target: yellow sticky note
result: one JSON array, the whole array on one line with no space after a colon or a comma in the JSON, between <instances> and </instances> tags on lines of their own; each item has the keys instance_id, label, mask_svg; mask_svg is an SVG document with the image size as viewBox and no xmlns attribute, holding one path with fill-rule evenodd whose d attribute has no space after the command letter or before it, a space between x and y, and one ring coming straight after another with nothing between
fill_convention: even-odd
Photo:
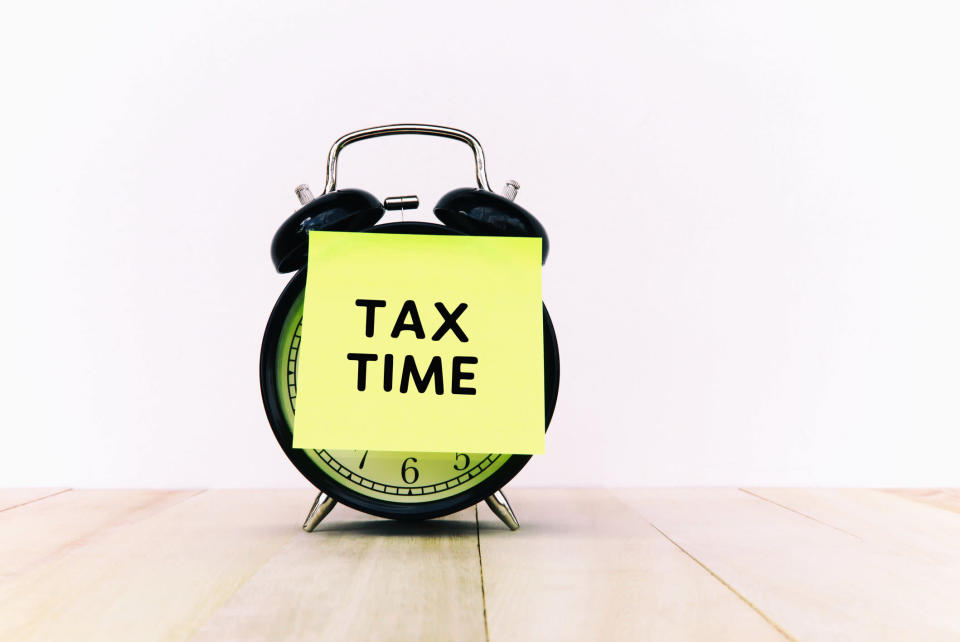
<instances>
[{"instance_id":1,"label":"yellow sticky note","mask_svg":"<svg viewBox=\"0 0 960 642\"><path fill-rule=\"evenodd\" d=\"M293 445L297 448L432 452L475 452L535 454L544 453L544 400L540 238L491 237L310 231Z\"/></svg>"}]
</instances>

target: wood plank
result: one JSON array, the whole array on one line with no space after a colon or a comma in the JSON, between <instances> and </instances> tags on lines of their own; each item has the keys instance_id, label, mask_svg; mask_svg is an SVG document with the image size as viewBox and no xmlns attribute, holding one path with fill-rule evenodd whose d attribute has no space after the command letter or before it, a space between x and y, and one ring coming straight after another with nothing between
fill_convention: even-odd
<instances>
[{"instance_id":1,"label":"wood plank","mask_svg":"<svg viewBox=\"0 0 960 642\"><path fill-rule=\"evenodd\" d=\"M201 628L194 640L393 640L484 640L483 603L477 545L476 514L473 508L447 518L421 523L403 523L370 517L343 507L337 507L314 534L300 533L262 567Z\"/></svg>"},{"instance_id":2,"label":"wood plank","mask_svg":"<svg viewBox=\"0 0 960 642\"><path fill-rule=\"evenodd\" d=\"M199 491L100 490L77 490L46 496L41 500L23 504L15 510L0 512L0 582L20 577L30 569L65 555L112 528L143 519L193 495Z\"/></svg>"},{"instance_id":3,"label":"wood plank","mask_svg":"<svg viewBox=\"0 0 960 642\"><path fill-rule=\"evenodd\" d=\"M885 492L895 494L902 497L927 504L956 513L960 513L960 490L956 489L932 489L886 489Z\"/></svg>"},{"instance_id":4,"label":"wood plank","mask_svg":"<svg viewBox=\"0 0 960 642\"><path fill-rule=\"evenodd\" d=\"M185 640L259 568L300 532L299 523L313 493L305 491L212 491L199 494L146 518L113 526L60 557L30 569L0 587L3 615L0 619L0 640ZM36 536L36 532L19 532L25 538Z\"/></svg>"},{"instance_id":5,"label":"wood plank","mask_svg":"<svg viewBox=\"0 0 960 642\"><path fill-rule=\"evenodd\" d=\"M509 640L784 640L784 636L754 609L658 532L642 517L604 490L525 490L508 492L521 524L520 531L510 532L485 508L481 508L480 537L489 637L494 642Z\"/></svg>"},{"instance_id":6,"label":"wood plank","mask_svg":"<svg viewBox=\"0 0 960 642\"><path fill-rule=\"evenodd\" d=\"M63 488L21 488L19 489L0 489L0 512L6 511L15 508L61 493L65 492L69 489Z\"/></svg>"},{"instance_id":7,"label":"wood plank","mask_svg":"<svg viewBox=\"0 0 960 642\"><path fill-rule=\"evenodd\" d=\"M781 506L750 494L734 490L617 490L617 495L777 623L793 638L805 640L960 640L960 616L956 596L960 594L960 569L953 556L898 549L894 538L871 535L871 529L858 526L853 518L841 523L797 504ZM889 508L877 502L862 514Z\"/></svg>"},{"instance_id":8,"label":"wood plank","mask_svg":"<svg viewBox=\"0 0 960 642\"><path fill-rule=\"evenodd\" d=\"M313 495L310 491L215 491L192 496L190 491L77 491L45 496L54 491L0 493L11 508L0 514L0 639L246 640L261 639L484 639L484 605L490 639L846 639L960 639L960 548L960 514L936 506L952 500L948 491L799 490L795 489L580 491L533 490L509 492L523 527L511 534L482 506L479 527L472 511L434 522L410 525L370 518L340 506L314 535L302 533L298 526ZM486 603L479 577L478 529Z\"/></svg>"},{"instance_id":9,"label":"wood plank","mask_svg":"<svg viewBox=\"0 0 960 642\"><path fill-rule=\"evenodd\" d=\"M919 559L935 557L942 562L960 567L960 514L941 510L925 503L911 501L895 494L866 489L803 489L780 488L776 489L746 489L758 496L853 535L894 556Z\"/></svg>"}]
</instances>

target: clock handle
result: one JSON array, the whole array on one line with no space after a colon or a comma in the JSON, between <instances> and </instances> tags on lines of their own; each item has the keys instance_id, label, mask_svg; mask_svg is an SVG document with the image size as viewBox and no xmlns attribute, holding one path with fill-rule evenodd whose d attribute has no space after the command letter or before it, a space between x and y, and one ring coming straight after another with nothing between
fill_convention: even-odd
<instances>
[{"instance_id":1,"label":"clock handle","mask_svg":"<svg viewBox=\"0 0 960 642\"><path fill-rule=\"evenodd\" d=\"M485 159L483 150L478 140L470 134L462 130L442 126L422 124L395 124L368 128L352 132L342 136L334 142L330 149L327 162L326 181L323 192L325 194L336 190L338 157L342 149L348 145L361 140L385 136L410 134L442 137L460 141L468 145L473 151L475 163L475 178L479 188L486 191L491 191L486 174Z\"/></svg>"},{"instance_id":2,"label":"clock handle","mask_svg":"<svg viewBox=\"0 0 960 642\"><path fill-rule=\"evenodd\" d=\"M302 527L305 532L313 532L319 524L330 512L336 504L336 500L322 492L319 492Z\"/></svg>"},{"instance_id":3,"label":"clock handle","mask_svg":"<svg viewBox=\"0 0 960 642\"><path fill-rule=\"evenodd\" d=\"M519 523L507 499L502 491L498 490L492 495L488 496L485 500L488 506L492 511L512 532L519 528Z\"/></svg>"}]
</instances>

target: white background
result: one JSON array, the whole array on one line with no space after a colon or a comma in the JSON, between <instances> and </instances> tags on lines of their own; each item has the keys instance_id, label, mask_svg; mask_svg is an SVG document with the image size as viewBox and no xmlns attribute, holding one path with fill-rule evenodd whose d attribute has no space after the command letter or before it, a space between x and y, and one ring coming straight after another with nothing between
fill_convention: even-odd
<instances>
[{"instance_id":1,"label":"white background","mask_svg":"<svg viewBox=\"0 0 960 642\"><path fill-rule=\"evenodd\" d=\"M260 337L268 314L287 277L274 273L267 252L274 229L297 207L292 188L304 181L321 190L326 150L335 137L358 127L406 121L446 124L473 132L485 146L493 184L515 177L522 185L519 200L548 226L553 250L544 271L544 296L557 324L562 358L561 396L546 448L514 483L521 485L960 485L960 250L960 115L958 10L952 2L771 2L401 3L16 3L0 19L2 335L0 486L305 486L274 441L261 408L257 374ZM428 207L448 189L472 184L468 149L450 141L403 137L352 146L341 158L341 186L361 186L381 196L416 193Z\"/></svg>"}]
</instances>

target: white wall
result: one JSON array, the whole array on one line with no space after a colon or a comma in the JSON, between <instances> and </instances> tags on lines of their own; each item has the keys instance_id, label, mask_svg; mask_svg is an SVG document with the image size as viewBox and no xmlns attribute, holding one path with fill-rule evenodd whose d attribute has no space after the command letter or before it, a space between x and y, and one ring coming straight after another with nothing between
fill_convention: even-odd
<instances>
[{"instance_id":1,"label":"white wall","mask_svg":"<svg viewBox=\"0 0 960 642\"><path fill-rule=\"evenodd\" d=\"M275 443L260 406L257 373L259 344L266 317L286 278L273 273L267 249L275 227L297 206L292 189L304 180L321 189L326 149L336 136L359 127L407 120L448 124L472 131L486 147L492 181L520 180L520 202L540 217L552 235L543 288L560 336L563 371L560 399L545 456L536 459L515 483L528 485L723 484L960 485L960 302L958 8L951 2L754 2L541 3L258 3L18 3L0 21L0 142L3 344L0 486L304 486ZM416 192L428 206L450 188L471 184L469 153L451 141L399 138L352 147L341 158L341 182L386 195Z\"/></svg>"}]
</instances>

